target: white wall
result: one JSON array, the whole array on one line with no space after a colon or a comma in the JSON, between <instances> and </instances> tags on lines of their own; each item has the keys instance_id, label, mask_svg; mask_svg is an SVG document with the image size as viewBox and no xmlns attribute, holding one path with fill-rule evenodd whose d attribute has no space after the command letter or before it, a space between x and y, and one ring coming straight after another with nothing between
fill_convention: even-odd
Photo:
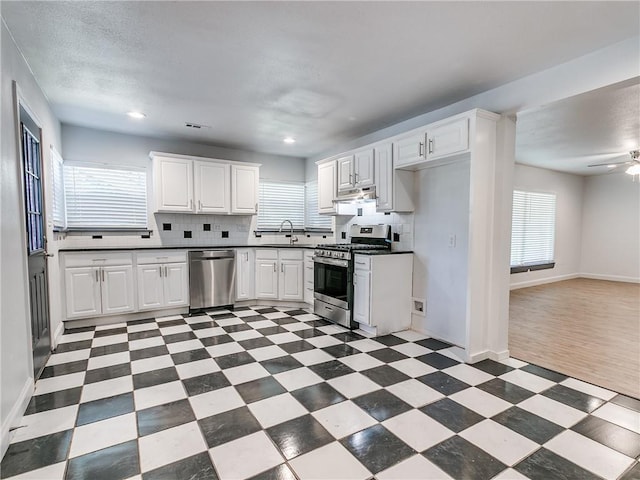
<instances>
[{"instance_id":1,"label":"white wall","mask_svg":"<svg viewBox=\"0 0 640 480\"><path fill-rule=\"evenodd\" d=\"M539 168L516 164L514 175L514 189L556 194L556 210L555 267L550 269L519 273L510 275L511 288L518 288L576 277L580 271L582 235L583 194L583 176L576 175Z\"/></svg>"},{"instance_id":2,"label":"white wall","mask_svg":"<svg viewBox=\"0 0 640 480\"><path fill-rule=\"evenodd\" d=\"M16 81L26 103L42 128L43 163L46 170L49 164L49 144L60 149L60 125L52 113L46 99L13 41L3 21L1 30L0 143L0 299L0 409L1 431L0 456L4 454L9 436L8 431L20 418L25 408L33 386L28 289L26 265L26 246L20 173L20 158L17 141L16 116L12 82ZM53 317L51 327L53 333L59 325L59 318ZM49 272L50 281L58 275L54 265ZM50 192L45 191L46 199L50 199Z\"/></svg>"},{"instance_id":3,"label":"white wall","mask_svg":"<svg viewBox=\"0 0 640 480\"><path fill-rule=\"evenodd\" d=\"M466 343L466 315L468 256L470 169L470 164L468 159L443 166L421 170L415 173L416 189L416 209L414 215L414 256L413 297L426 298L426 317L414 314L412 320L412 328L428 333L435 337L463 347ZM449 247L449 235L455 235L455 247Z\"/></svg>"},{"instance_id":4,"label":"white wall","mask_svg":"<svg viewBox=\"0 0 640 480\"><path fill-rule=\"evenodd\" d=\"M612 280L640 282L640 181L634 181L631 176L622 173L594 176L584 178L584 201L582 223L582 246L580 270L583 276Z\"/></svg>"}]
</instances>

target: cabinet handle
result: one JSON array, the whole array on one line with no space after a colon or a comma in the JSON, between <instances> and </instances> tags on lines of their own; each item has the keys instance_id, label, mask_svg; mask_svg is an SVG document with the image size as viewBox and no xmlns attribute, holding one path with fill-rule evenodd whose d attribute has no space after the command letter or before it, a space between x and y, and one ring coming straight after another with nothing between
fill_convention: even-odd
<instances>
[{"instance_id":1,"label":"cabinet handle","mask_svg":"<svg viewBox=\"0 0 640 480\"><path fill-rule=\"evenodd\" d=\"M168 268L166 265L164 268L164 273L165 277L168 277Z\"/></svg>"},{"instance_id":2,"label":"cabinet handle","mask_svg":"<svg viewBox=\"0 0 640 480\"><path fill-rule=\"evenodd\" d=\"M95 271L96 276L95 274L96 278L96 282L99 282L99 271L97 268Z\"/></svg>"},{"instance_id":3,"label":"cabinet handle","mask_svg":"<svg viewBox=\"0 0 640 480\"><path fill-rule=\"evenodd\" d=\"M102 282L104 282L104 271L102 268L101 271Z\"/></svg>"},{"instance_id":4,"label":"cabinet handle","mask_svg":"<svg viewBox=\"0 0 640 480\"><path fill-rule=\"evenodd\" d=\"M258 203L255 203L255 212L258 213Z\"/></svg>"},{"instance_id":5,"label":"cabinet handle","mask_svg":"<svg viewBox=\"0 0 640 480\"><path fill-rule=\"evenodd\" d=\"M193 199L190 199L189 204L191 210L193 210Z\"/></svg>"},{"instance_id":6,"label":"cabinet handle","mask_svg":"<svg viewBox=\"0 0 640 480\"><path fill-rule=\"evenodd\" d=\"M424 144L421 142L419 142L419 157L423 157L424 156L423 147L424 149Z\"/></svg>"},{"instance_id":7,"label":"cabinet handle","mask_svg":"<svg viewBox=\"0 0 640 480\"><path fill-rule=\"evenodd\" d=\"M249 259L248 252L245 252L245 258L248 263Z\"/></svg>"},{"instance_id":8,"label":"cabinet handle","mask_svg":"<svg viewBox=\"0 0 640 480\"><path fill-rule=\"evenodd\" d=\"M281 264L281 273L284 273L284 264Z\"/></svg>"},{"instance_id":9,"label":"cabinet handle","mask_svg":"<svg viewBox=\"0 0 640 480\"><path fill-rule=\"evenodd\" d=\"M359 174L358 173L354 173L354 180L355 182L353 183L357 183L358 181Z\"/></svg>"},{"instance_id":10,"label":"cabinet handle","mask_svg":"<svg viewBox=\"0 0 640 480\"><path fill-rule=\"evenodd\" d=\"M277 272L276 264L274 262L273 267L273 271L276 272Z\"/></svg>"},{"instance_id":11,"label":"cabinet handle","mask_svg":"<svg viewBox=\"0 0 640 480\"><path fill-rule=\"evenodd\" d=\"M159 276L161 277L163 276L162 272L162 268L163 267L159 266Z\"/></svg>"},{"instance_id":12,"label":"cabinet handle","mask_svg":"<svg viewBox=\"0 0 640 480\"><path fill-rule=\"evenodd\" d=\"M202 212L200 211L202 211L202 207L201 200L198 200L198 211Z\"/></svg>"},{"instance_id":13,"label":"cabinet handle","mask_svg":"<svg viewBox=\"0 0 640 480\"><path fill-rule=\"evenodd\" d=\"M357 285L357 277L355 274L353 277L353 282L354 286Z\"/></svg>"},{"instance_id":14,"label":"cabinet handle","mask_svg":"<svg viewBox=\"0 0 640 480\"><path fill-rule=\"evenodd\" d=\"M428 153L431 154L433 153L433 139L429 139L428 142Z\"/></svg>"}]
</instances>

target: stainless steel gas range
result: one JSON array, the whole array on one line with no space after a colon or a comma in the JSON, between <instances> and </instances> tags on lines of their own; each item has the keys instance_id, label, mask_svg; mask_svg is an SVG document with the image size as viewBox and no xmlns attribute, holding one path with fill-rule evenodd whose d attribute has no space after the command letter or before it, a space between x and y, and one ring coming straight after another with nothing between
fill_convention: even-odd
<instances>
[{"instance_id":1,"label":"stainless steel gas range","mask_svg":"<svg viewBox=\"0 0 640 480\"><path fill-rule=\"evenodd\" d=\"M389 225L351 225L349 233L350 243L318 245L314 252L314 312L318 315L343 326L350 328L357 328L358 324L353 321L353 288L354 254L366 250L391 250L391 230Z\"/></svg>"}]
</instances>

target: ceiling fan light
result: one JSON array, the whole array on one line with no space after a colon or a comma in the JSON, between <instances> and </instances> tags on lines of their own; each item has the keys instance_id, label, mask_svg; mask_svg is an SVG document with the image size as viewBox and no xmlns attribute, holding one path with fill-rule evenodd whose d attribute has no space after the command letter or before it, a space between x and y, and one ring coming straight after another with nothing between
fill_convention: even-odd
<instances>
[{"instance_id":1,"label":"ceiling fan light","mask_svg":"<svg viewBox=\"0 0 640 480\"><path fill-rule=\"evenodd\" d=\"M638 163L632 165L624 172L630 175L640 175L640 164L636 164Z\"/></svg>"}]
</instances>

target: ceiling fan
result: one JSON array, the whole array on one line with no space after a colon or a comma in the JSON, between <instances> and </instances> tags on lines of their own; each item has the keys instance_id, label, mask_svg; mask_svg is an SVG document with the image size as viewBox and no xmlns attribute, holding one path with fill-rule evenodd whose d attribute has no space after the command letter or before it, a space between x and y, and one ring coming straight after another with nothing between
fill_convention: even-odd
<instances>
[{"instance_id":1,"label":"ceiling fan","mask_svg":"<svg viewBox=\"0 0 640 480\"><path fill-rule=\"evenodd\" d=\"M630 158L629 160L618 162L610 162L588 165L588 167L592 167L605 166L612 170L617 168L623 165L630 165L624 172L630 175L640 175L640 150L634 150L629 152Z\"/></svg>"}]
</instances>

